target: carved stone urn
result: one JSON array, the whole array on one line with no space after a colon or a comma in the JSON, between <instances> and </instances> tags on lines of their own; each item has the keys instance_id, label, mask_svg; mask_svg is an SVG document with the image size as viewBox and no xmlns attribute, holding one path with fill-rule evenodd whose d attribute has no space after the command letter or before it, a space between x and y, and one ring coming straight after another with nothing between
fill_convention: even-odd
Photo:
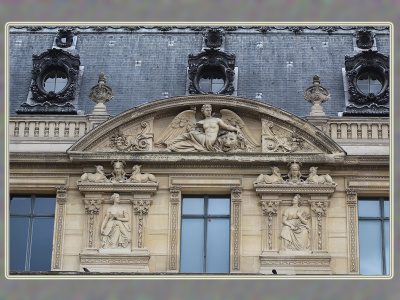
<instances>
[{"instance_id":1,"label":"carved stone urn","mask_svg":"<svg viewBox=\"0 0 400 300\"><path fill-rule=\"evenodd\" d=\"M325 114L321 105L321 103L323 103L330 99L330 95L327 89L323 88L320 84L320 78L317 74L313 78L313 86L307 88L304 94L304 99L309 102L313 104L310 114L312 116L325 116Z\"/></svg>"}]
</instances>

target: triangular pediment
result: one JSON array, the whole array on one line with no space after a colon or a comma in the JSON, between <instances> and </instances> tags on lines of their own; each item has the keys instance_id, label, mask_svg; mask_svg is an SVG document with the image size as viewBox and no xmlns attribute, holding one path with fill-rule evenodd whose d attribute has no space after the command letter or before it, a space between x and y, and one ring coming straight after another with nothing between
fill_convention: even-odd
<instances>
[{"instance_id":1,"label":"triangular pediment","mask_svg":"<svg viewBox=\"0 0 400 300\"><path fill-rule=\"evenodd\" d=\"M346 154L340 146L322 131L307 121L276 107L253 100L243 98L211 95L198 95L164 99L151 102L124 112L97 126L80 139L67 151L71 158L76 160L121 158L128 159L133 157L154 160L167 160L192 159L199 160L213 157L224 160L242 159L251 161L266 160L333 161L342 160Z\"/></svg>"}]
</instances>

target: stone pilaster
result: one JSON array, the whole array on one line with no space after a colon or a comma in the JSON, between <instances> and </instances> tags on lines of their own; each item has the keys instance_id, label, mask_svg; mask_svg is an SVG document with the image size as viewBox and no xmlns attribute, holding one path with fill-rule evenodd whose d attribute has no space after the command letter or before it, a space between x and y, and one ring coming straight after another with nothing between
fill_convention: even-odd
<instances>
[{"instance_id":1,"label":"stone pilaster","mask_svg":"<svg viewBox=\"0 0 400 300\"><path fill-rule=\"evenodd\" d=\"M231 269L234 271L240 271L241 242L241 215L242 211L241 207L242 201L242 187L236 186L231 188L231 200L232 222L233 228L231 228L232 243L231 245L233 256L232 254L233 259Z\"/></svg>"},{"instance_id":2,"label":"stone pilaster","mask_svg":"<svg viewBox=\"0 0 400 300\"><path fill-rule=\"evenodd\" d=\"M64 235L65 209L65 205L67 201L67 186L57 186L56 202L55 219L55 223L54 254L53 265L52 270L58 270L62 269L62 254Z\"/></svg>"},{"instance_id":3,"label":"stone pilaster","mask_svg":"<svg viewBox=\"0 0 400 300\"><path fill-rule=\"evenodd\" d=\"M181 188L178 186L171 186L170 189L170 223L169 228L170 226L170 246L169 253L170 251L169 260L169 270L174 271L178 271L178 244L180 228L179 223L180 208L181 198Z\"/></svg>"},{"instance_id":4,"label":"stone pilaster","mask_svg":"<svg viewBox=\"0 0 400 300\"><path fill-rule=\"evenodd\" d=\"M358 252L359 254L358 225L358 216L357 195L357 191L354 189L346 189L346 193L347 195L346 199L347 205L347 219L348 225L347 223L348 233L347 232L348 240L348 254L349 260L348 264L349 270L348 270L350 274L359 274L359 259Z\"/></svg>"}]
</instances>

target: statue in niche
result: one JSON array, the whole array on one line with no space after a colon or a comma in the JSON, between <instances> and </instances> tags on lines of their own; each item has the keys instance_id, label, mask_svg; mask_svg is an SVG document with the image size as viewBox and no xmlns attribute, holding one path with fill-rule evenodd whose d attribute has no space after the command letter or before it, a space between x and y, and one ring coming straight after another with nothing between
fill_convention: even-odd
<instances>
[{"instance_id":1,"label":"statue in niche","mask_svg":"<svg viewBox=\"0 0 400 300\"><path fill-rule=\"evenodd\" d=\"M317 171L318 167L310 167L309 171L309 175L305 182L311 184L323 184L336 185L335 181L334 183L330 175L326 174L327 175L317 175Z\"/></svg>"},{"instance_id":2,"label":"statue in niche","mask_svg":"<svg viewBox=\"0 0 400 300\"><path fill-rule=\"evenodd\" d=\"M166 145L165 151L170 152L217 152L244 151L249 152L260 145L251 135L250 131L239 116L230 110L224 109L220 110L223 117L219 118L212 116L212 107L209 103L202 106L201 112L204 114L204 119L196 122L195 115L195 110L188 110L178 114L157 141L156 146ZM236 136L232 139L232 134Z\"/></svg>"},{"instance_id":3,"label":"statue in niche","mask_svg":"<svg viewBox=\"0 0 400 300\"><path fill-rule=\"evenodd\" d=\"M113 167L112 175L111 180L112 183L122 183L126 182L124 167L126 163L124 162L126 161L112 161L111 164Z\"/></svg>"},{"instance_id":4,"label":"statue in niche","mask_svg":"<svg viewBox=\"0 0 400 300\"><path fill-rule=\"evenodd\" d=\"M129 182L136 183L155 183L156 181L156 179L154 175L149 173L142 173L140 172L141 168L141 165L134 165L132 169L132 174L130 178L129 177Z\"/></svg>"},{"instance_id":5,"label":"statue in niche","mask_svg":"<svg viewBox=\"0 0 400 300\"><path fill-rule=\"evenodd\" d=\"M304 210L299 207L299 203L302 199L300 195L296 194L293 199L292 206L285 210L282 216L282 221L283 225L282 230L280 235L281 241L281 249L284 250L301 251L308 250L310 246L310 230L307 224L308 222L309 214Z\"/></svg>"},{"instance_id":6,"label":"statue in niche","mask_svg":"<svg viewBox=\"0 0 400 300\"><path fill-rule=\"evenodd\" d=\"M266 175L260 174L257 179L254 183L257 184L280 184L285 182L281 176L280 169L277 167L271 167L272 171L272 174L270 175Z\"/></svg>"},{"instance_id":7,"label":"statue in niche","mask_svg":"<svg viewBox=\"0 0 400 300\"><path fill-rule=\"evenodd\" d=\"M112 206L108 208L104 219L101 226L102 244L102 248L109 248L113 249L118 248L126 248L131 240L130 235L130 230L129 217L128 210L124 207L120 205L120 197L118 193L114 193L111 197L113 204Z\"/></svg>"},{"instance_id":8,"label":"statue in niche","mask_svg":"<svg viewBox=\"0 0 400 300\"><path fill-rule=\"evenodd\" d=\"M301 173L300 169L301 163L297 163L295 162L291 164L290 165L288 174L288 178L289 177L287 181L288 183L297 184L303 182L303 179L301 179L302 174Z\"/></svg>"},{"instance_id":9,"label":"statue in niche","mask_svg":"<svg viewBox=\"0 0 400 300\"><path fill-rule=\"evenodd\" d=\"M97 166L96 167L96 173L84 173L81 177L80 181L83 183L86 182L103 183L108 182L108 180L105 175L103 166L99 165Z\"/></svg>"}]
</instances>

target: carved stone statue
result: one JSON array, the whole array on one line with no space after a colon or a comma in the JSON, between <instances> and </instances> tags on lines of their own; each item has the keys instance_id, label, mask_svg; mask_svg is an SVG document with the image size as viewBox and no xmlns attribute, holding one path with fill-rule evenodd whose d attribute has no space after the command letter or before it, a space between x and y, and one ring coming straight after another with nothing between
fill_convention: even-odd
<instances>
[{"instance_id":1,"label":"carved stone statue","mask_svg":"<svg viewBox=\"0 0 400 300\"><path fill-rule=\"evenodd\" d=\"M102 248L126 248L131 241L130 234L131 228L130 230L129 217L128 210L124 207L120 205L120 197L118 193L114 193L111 197L111 200L115 203L109 208L108 208L104 219L101 225L102 244Z\"/></svg>"},{"instance_id":2,"label":"carved stone statue","mask_svg":"<svg viewBox=\"0 0 400 300\"><path fill-rule=\"evenodd\" d=\"M260 174L257 179L254 183L265 184L277 184L284 183L284 181L282 177L281 176L280 169L277 167L271 167L272 171L272 175L266 175Z\"/></svg>"},{"instance_id":3,"label":"carved stone statue","mask_svg":"<svg viewBox=\"0 0 400 300\"><path fill-rule=\"evenodd\" d=\"M308 250L310 246L310 230L307 224L308 222L309 214L305 211L299 207L299 201L301 201L301 196L298 194L296 194L293 199L292 206L286 209L282 216L282 221L283 225L280 237L281 239L281 249L286 250L301 251Z\"/></svg>"},{"instance_id":4,"label":"carved stone statue","mask_svg":"<svg viewBox=\"0 0 400 300\"><path fill-rule=\"evenodd\" d=\"M288 175L289 179L287 181L288 183L297 184L303 182L303 181L301 178L302 175L300 169L300 163L299 163L293 162L295 163L290 164Z\"/></svg>"},{"instance_id":5,"label":"carved stone statue","mask_svg":"<svg viewBox=\"0 0 400 300\"><path fill-rule=\"evenodd\" d=\"M126 174L124 170L125 162L126 161L112 161L111 163L113 167L112 175L111 180L112 183L121 183L126 182L126 178L125 176Z\"/></svg>"},{"instance_id":6,"label":"carved stone statue","mask_svg":"<svg viewBox=\"0 0 400 300\"><path fill-rule=\"evenodd\" d=\"M309 175L307 179L306 178L306 183L313 184L323 184L336 185L335 181L334 183L330 175L326 174L327 175L317 175L317 171L318 167L310 167L309 171Z\"/></svg>"},{"instance_id":7,"label":"carved stone statue","mask_svg":"<svg viewBox=\"0 0 400 300\"><path fill-rule=\"evenodd\" d=\"M156 181L156 179L154 175L149 173L140 173L141 165L134 165L132 169L132 174L130 178L129 177L129 182L138 183L155 183Z\"/></svg>"},{"instance_id":8,"label":"carved stone statue","mask_svg":"<svg viewBox=\"0 0 400 300\"><path fill-rule=\"evenodd\" d=\"M165 145L166 147L165 151L172 152L213 152L237 150L238 140L246 140L245 144L241 145L244 148L243 151L251 151L250 149L260 146L252 136L247 127L238 115L231 111L226 109L221 110L222 118L212 117L212 105L204 104L201 110L205 118L203 120L196 122L194 110L188 110L178 114L157 141L156 146ZM231 132L236 135L236 139L228 140L232 135L227 136L221 139L217 146L217 138L223 136L224 132L221 133L220 130L225 130Z\"/></svg>"},{"instance_id":9,"label":"carved stone statue","mask_svg":"<svg viewBox=\"0 0 400 300\"><path fill-rule=\"evenodd\" d=\"M103 166L99 165L97 166L96 167L96 173L85 173L82 175L80 180L82 183L87 182L101 183L108 182L108 180L105 175Z\"/></svg>"}]
</instances>

